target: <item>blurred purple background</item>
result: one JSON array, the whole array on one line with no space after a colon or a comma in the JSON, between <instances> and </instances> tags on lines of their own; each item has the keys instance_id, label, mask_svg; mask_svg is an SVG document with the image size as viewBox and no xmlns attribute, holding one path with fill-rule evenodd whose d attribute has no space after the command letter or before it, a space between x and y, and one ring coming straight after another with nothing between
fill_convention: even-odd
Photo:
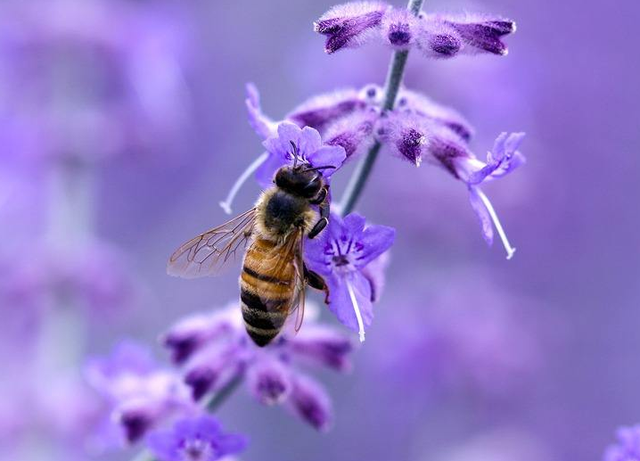
<instances>
[{"instance_id":1,"label":"blurred purple background","mask_svg":"<svg viewBox=\"0 0 640 461\"><path fill-rule=\"evenodd\" d=\"M640 283L640 215L635 204L640 176L640 88L637 84L638 3L627 1L601 4L583 2L427 1L424 10L493 12L518 21L508 57L480 56L433 62L411 54L404 84L462 112L478 131L470 146L482 157L500 131L525 131L526 167L487 190L518 252L507 262L500 247L486 248L463 186L429 164L417 169L382 155L358 208L372 222L396 227L397 233L385 292L364 345L357 353L353 372L348 376L321 375L334 400L335 422L331 432L319 434L274 409L261 407L239 392L219 412L226 426L251 435L251 445L241 459L336 459L468 461L599 459L618 425L639 422ZM0 291L2 382L0 386L0 442L15 459L60 459L65 439L72 443L83 416L70 410L62 423L54 407L82 406L64 384L82 357L106 353L123 337L152 344L160 358L168 355L157 346L157 336L184 314L225 304L239 293L234 272L218 279L181 280L165 275L166 258L180 242L227 219L217 203L223 199L236 176L263 150L248 124L244 103L244 82L254 82L261 91L264 111L278 119L309 96L337 88L383 82L391 51L377 44L327 57L311 23L334 3L314 0L255 2L58 1L0 3ZM57 172L81 171L62 209L53 207L61 191ZM241 190L235 212L250 207L260 190L253 182ZM69 290L80 294L81 310L54 308ZM350 169L335 175L334 194L344 189ZM70 233L64 218L81 222L79 235ZM132 452L115 452L96 459L128 459ZM81 317L58 328L54 318L67 315Z\"/></svg>"}]
</instances>

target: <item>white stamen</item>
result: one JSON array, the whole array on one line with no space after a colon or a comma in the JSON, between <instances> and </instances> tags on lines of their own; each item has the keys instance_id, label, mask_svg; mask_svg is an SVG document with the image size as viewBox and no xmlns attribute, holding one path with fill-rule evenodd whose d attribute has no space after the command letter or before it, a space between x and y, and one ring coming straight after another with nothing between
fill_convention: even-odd
<instances>
[{"instance_id":1,"label":"white stamen","mask_svg":"<svg viewBox=\"0 0 640 461\"><path fill-rule=\"evenodd\" d=\"M234 183L225 200L218 203L228 215L232 213L231 204L244 183L268 158L268 153L264 151L257 159L253 161Z\"/></svg>"},{"instance_id":2,"label":"white stamen","mask_svg":"<svg viewBox=\"0 0 640 461\"><path fill-rule=\"evenodd\" d=\"M358 304L351 284L347 281L346 283L351 300L357 320L358 324L359 332L359 338L360 342L365 342L365 332L364 325Z\"/></svg>"},{"instance_id":3,"label":"white stamen","mask_svg":"<svg viewBox=\"0 0 640 461\"><path fill-rule=\"evenodd\" d=\"M489 213L495 227L499 235L505 249L507 253L507 260L510 260L513 256L517 248L512 247L507 238L506 234L494 209L491 203L485 194L478 188L475 189L477 193Z\"/></svg>"}]
</instances>

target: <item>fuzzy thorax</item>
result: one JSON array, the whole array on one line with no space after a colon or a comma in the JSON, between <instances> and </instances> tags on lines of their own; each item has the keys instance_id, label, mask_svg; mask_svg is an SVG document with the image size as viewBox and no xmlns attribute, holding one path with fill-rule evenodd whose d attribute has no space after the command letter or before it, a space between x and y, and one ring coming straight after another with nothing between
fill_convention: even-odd
<instances>
[{"instance_id":1,"label":"fuzzy thorax","mask_svg":"<svg viewBox=\"0 0 640 461\"><path fill-rule=\"evenodd\" d=\"M264 192L259 198L256 203L256 218L254 230L261 238L273 241L284 241L289 234L302 226L305 235L309 233L318 219L318 214L310 205L307 199L295 196L287 193L275 187L273 187Z\"/></svg>"}]
</instances>

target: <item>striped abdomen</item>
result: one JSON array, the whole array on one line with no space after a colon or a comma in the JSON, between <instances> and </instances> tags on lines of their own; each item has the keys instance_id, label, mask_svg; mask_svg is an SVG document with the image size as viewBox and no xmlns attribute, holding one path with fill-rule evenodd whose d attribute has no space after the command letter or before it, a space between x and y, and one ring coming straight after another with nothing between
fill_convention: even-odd
<instances>
[{"instance_id":1,"label":"striped abdomen","mask_svg":"<svg viewBox=\"0 0 640 461\"><path fill-rule=\"evenodd\" d=\"M295 293L295 267L293 261L293 255L289 254L274 242L257 238L252 242L245 255L242 273L240 279L242 312L246 328L249 335L258 346L265 346L278 335L288 315Z\"/></svg>"}]
</instances>

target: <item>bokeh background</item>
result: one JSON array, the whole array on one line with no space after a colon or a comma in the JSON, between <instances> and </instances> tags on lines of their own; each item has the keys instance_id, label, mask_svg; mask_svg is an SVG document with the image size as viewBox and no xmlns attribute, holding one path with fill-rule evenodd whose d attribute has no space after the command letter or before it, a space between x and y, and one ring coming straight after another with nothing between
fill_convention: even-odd
<instances>
[{"instance_id":1,"label":"bokeh background","mask_svg":"<svg viewBox=\"0 0 640 461\"><path fill-rule=\"evenodd\" d=\"M478 130L471 146L481 157L501 131L527 131L523 149L529 163L518 172L486 188L518 253L507 262L501 247L486 248L462 185L428 164L419 169L382 155L358 209L371 221L398 229L386 287L364 347L357 351L352 374L321 376L334 399L335 423L328 434L319 434L278 410L260 406L240 391L219 412L226 426L251 435L251 446L242 459L498 461L598 460L619 425L640 422L640 309L640 216L636 202L640 173L640 113L638 3L628 0L603 4L582 1L428 0L425 10L493 12L517 20L518 32L509 39L508 57L478 56L437 62L410 55L405 84L463 112ZM0 361L0 443L5 459L76 459L65 453L72 447L78 459L128 460L136 450L85 456L75 430L83 415L70 411L83 398L71 389L85 357L104 354L125 337L148 344L166 361L156 339L172 322L188 313L223 305L238 295L235 274L215 279L181 280L165 275L165 259L181 241L227 219L217 203L224 198L235 177L262 151L260 141L245 121L244 82L257 83L267 113L278 119L307 97L337 88L383 82L391 51L377 44L327 57L311 23L333 4L327 0L211 2L36 0L0 3ZM237 199L237 211L250 207L260 189L250 182ZM350 172L344 169L335 177L334 191L342 191Z\"/></svg>"}]
</instances>

